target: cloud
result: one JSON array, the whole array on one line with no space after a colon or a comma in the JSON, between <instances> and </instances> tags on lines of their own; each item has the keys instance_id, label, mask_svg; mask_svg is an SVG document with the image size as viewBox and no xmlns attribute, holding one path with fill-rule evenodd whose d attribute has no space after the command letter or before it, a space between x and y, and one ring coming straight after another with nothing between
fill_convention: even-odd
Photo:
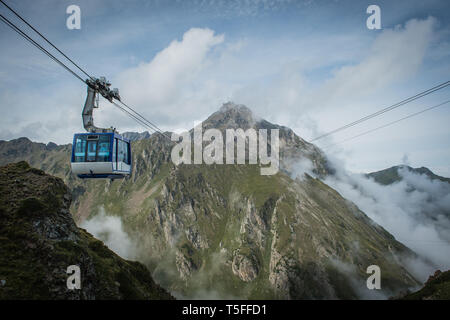
<instances>
[{"instance_id":1,"label":"cloud","mask_svg":"<svg viewBox=\"0 0 450 320\"><path fill-rule=\"evenodd\" d=\"M119 82L122 86L123 93L130 97L134 102L142 101L149 104L155 103L160 104L170 102L174 95L176 95L179 89L182 84L188 82L204 67L206 54L210 51L211 48L223 42L225 36L221 35L216 36L212 30L206 29L193 28L185 32L181 41L175 40L171 42L169 46L157 54L151 62L142 64L137 67L123 73L119 78Z\"/></svg>"},{"instance_id":2,"label":"cloud","mask_svg":"<svg viewBox=\"0 0 450 320\"><path fill-rule=\"evenodd\" d=\"M271 110L281 117L282 123L292 127L301 127L308 130L311 113L316 122L320 124L321 132L334 129L341 120L347 122L355 117L355 112L361 112L361 107L380 108L377 102L381 97L385 98L387 93L385 89L411 78L416 74L423 62L425 53L431 42L436 19L431 17L421 20L414 19L390 29L384 29L371 43L357 37L320 37L331 43L330 47L316 52L317 43L313 40L306 42L300 42L300 47L280 48L297 51L297 60L293 57L282 65L270 82L262 84L255 83L249 84L235 93L235 100L245 104L261 108L277 119ZM341 56L347 46L355 46L355 42L361 42L364 46L355 48L363 56L357 61L354 53L348 52L337 61L333 58L334 52ZM311 57L305 61L304 58L309 56L309 52L314 52L321 61L317 62ZM321 70L319 79L313 81L311 76L317 70ZM280 53L280 60L287 55Z\"/></svg>"},{"instance_id":3,"label":"cloud","mask_svg":"<svg viewBox=\"0 0 450 320\"><path fill-rule=\"evenodd\" d=\"M107 216L103 207L101 207L98 214L89 220L84 221L80 226L85 229L98 239L104 242L105 245L110 249L123 258L128 259L136 259L136 248L129 236L124 230L120 217L111 216Z\"/></svg>"},{"instance_id":4,"label":"cloud","mask_svg":"<svg viewBox=\"0 0 450 320\"><path fill-rule=\"evenodd\" d=\"M145 110L147 114L164 114L166 118L177 117L170 113L175 113L179 116L184 116L194 108L189 109L183 105L193 107L189 103L190 97L196 99L196 90L202 85L206 85L199 91L203 93L210 88L200 76L203 70L207 68L210 62L209 57L213 48L224 41L224 35L216 35L211 29L192 28L184 33L181 41L173 40L166 48L161 51L148 63L143 63L136 67L126 71L118 76L117 82L121 89L121 95L127 100L129 104L137 106L139 110Z\"/></svg>"},{"instance_id":5,"label":"cloud","mask_svg":"<svg viewBox=\"0 0 450 320\"><path fill-rule=\"evenodd\" d=\"M368 300L384 300L394 295L391 291L384 289L382 285L380 289L371 289L373 290L367 288L367 279L370 275L368 273L366 278L361 277L358 272L356 266L336 259L330 259L331 264L343 275L345 276L349 284L359 299Z\"/></svg>"},{"instance_id":6,"label":"cloud","mask_svg":"<svg viewBox=\"0 0 450 320\"><path fill-rule=\"evenodd\" d=\"M0 120L0 139L7 140L25 136L35 141L46 143L50 141L60 144L72 143L73 133L83 131L81 113L84 102L86 89L72 84L68 86L64 86L64 89L70 88L68 93L58 85L54 86L51 94L44 96L36 89L31 90L25 94L20 95L15 92L15 88L8 88L4 90L0 90L0 100L4 106L8 106L8 117L2 117Z\"/></svg>"},{"instance_id":7,"label":"cloud","mask_svg":"<svg viewBox=\"0 0 450 320\"><path fill-rule=\"evenodd\" d=\"M283 167L288 171L291 178L295 180L296 179L302 181L306 178L306 174L315 177L316 175L313 171L315 167L312 161L305 157L301 157L300 159L296 158L287 158L283 159Z\"/></svg>"},{"instance_id":8,"label":"cloud","mask_svg":"<svg viewBox=\"0 0 450 320\"><path fill-rule=\"evenodd\" d=\"M415 74L421 65L427 48L432 40L433 28L436 22L435 18L431 17L423 20L412 19L406 22L404 26L399 25L391 29L385 29L375 40L369 49L367 49L368 56L359 63L355 65L346 65L336 70L332 78L327 81L321 90L327 92L329 103L339 100L351 97L365 97L396 82L404 80Z\"/></svg>"},{"instance_id":9,"label":"cloud","mask_svg":"<svg viewBox=\"0 0 450 320\"><path fill-rule=\"evenodd\" d=\"M360 174L353 174L344 170L341 165L334 165L337 170L335 176L327 178L325 182L338 191L344 197L352 201L373 220L395 236L398 240L426 259L405 261L422 282L429 276L431 270L438 269L446 270L450 268L450 185L437 180L431 180L425 175L416 174L407 170L399 170L399 174L403 177L402 181L386 186L380 185L373 180Z\"/></svg>"},{"instance_id":10,"label":"cloud","mask_svg":"<svg viewBox=\"0 0 450 320\"><path fill-rule=\"evenodd\" d=\"M405 165L410 165L409 156L407 153L405 153L402 158L402 164Z\"/></svg>"},{"instance_id":11,"label":"cloud","mask_svg":"<svg viewBox=\"0 0 450 320\"><path fill-rule=\"evenodd\" d=\"M244 1L238 0L193 0L189 1L183 0L180 3L184 4L190 8L194 7L199 11L207 12L210 16L227 18L246 17L255 17L269 14L270 12L290 9L290 10L310 5L315 0L298 0L293 2L292 0L248 0Z\"/></svg>"}]
</instances>

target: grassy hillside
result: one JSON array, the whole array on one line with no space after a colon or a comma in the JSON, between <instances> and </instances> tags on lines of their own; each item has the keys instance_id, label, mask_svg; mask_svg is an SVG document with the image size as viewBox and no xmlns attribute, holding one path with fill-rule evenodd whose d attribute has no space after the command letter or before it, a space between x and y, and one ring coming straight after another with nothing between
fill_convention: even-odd
<instances>
[{"instance_id":1,"label":"grassy hillside","mask_svg":"<svg viewBox=\"0 0 450 320\"><path fill-rule=\"evenodd\" d=\"M132 143L133 161L133 175L123 180L96 180L82 181L69 174L69 145L56 150L39 149L33 159L44 158L42 162L34 162L37 166L63 178L71 189L74 200L71 209L75 221L79 223L98 214L103 207L107 215L120 216L127 233L132 238L139 253L139 260L147 265L161 285L180 297L203 298L306 299L366 298L374 294L366 288L366 268L374 263L382 268L383 293L387 296L419 284L402 265L402 257L414 254L372 221L354 205L320 180L309 175L302 175L300 179L294 179L289 173L299 159L306 159L311 162L313 172L319 177L329 172L325 156L318 148L295 135L292 130L263 121L256 121L245 107L227 105L204 122L204 128L276 128L280 130L280 155L282 166L280 172L272 176L261 176L259 165L174 165L169 157L173 143L158 135ZM0 149L4 154L15 148L4 145Z\"/></svg>"},{"instance_id":2,"label":"grassy hillside","mask_svg":"<svg viewBox=\"0 0 450 320\"><path fill-rule=\"evenodd\" d=\"M413 293L411 293L406 295L401 299L406 300L450 300L450 270L443 272L437 271L434 275L430 277L423 287L423 288Z\"/></svg>"}]
</instances>

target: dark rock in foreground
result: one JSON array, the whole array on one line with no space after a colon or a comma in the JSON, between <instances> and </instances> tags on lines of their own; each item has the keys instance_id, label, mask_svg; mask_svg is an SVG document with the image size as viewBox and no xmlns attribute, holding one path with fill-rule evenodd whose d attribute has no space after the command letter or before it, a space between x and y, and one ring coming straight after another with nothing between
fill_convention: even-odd
<instances>
[{"instance_id":1,"label":"dark rock in foreground","mask_svg":"<svg viewBox=\"0 0 450 320\"><path fill-rule=\"evenodd\" d=\"M154 282L148 270L140 263L122 259L85 230L76 226L69 211L71 201L70 192L61 179L46 174L40 170L32 168L25 162L18 162L0 168L0 299L174 299L171 295ZM66 283L69 276L66 272L69 265L79 265L81 274L81 289L69 290Z\"/></svg>"}]
</instances>

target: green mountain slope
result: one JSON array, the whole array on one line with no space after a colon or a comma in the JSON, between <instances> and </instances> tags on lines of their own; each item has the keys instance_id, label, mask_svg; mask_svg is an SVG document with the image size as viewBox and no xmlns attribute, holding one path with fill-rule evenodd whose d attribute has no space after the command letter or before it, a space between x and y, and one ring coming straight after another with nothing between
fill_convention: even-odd
<instances>
[{"instance_id":1,"label":"green mountain slope","mask_svg":"<svg viewBox=\"0 0 450 320\"><path fill-rule=\"evenodd\" d=\"M138 262L124 260L111 251L106 246L83 229L77 228L69 212L70 200L70 192L60 179L46 174L40 170L31 168L25 161L0 167L0 299L172 299L171 295L157 285L144 265ZM71 265L79 265L81 273L81 288L77 290L68 290L66 283L68 276L65 271Z\"/></svg>"},{"instance_id":2,"label":"green mountain slope","mask_svg":"<svg viewBox=\"0 0 450 320\"><path fill-rule=\"evenodd\" d=\"M437 270L434 275L430 276L424 286L419 290L415 292L407 294L400 299L407 300L450 300L450 270L443 272Z\"/></svg>"},{"instance_id":3,"label":"green mountain slope","mask_svg":"<svg viewBox=\"0 0 450 320\"><path fill-rule=\"evenodd\" d=\"M240 105L226 104L203 123L204 128L217 128L223 131L227 128L276 128L280 130L280 149L281 171L272 176L260 176L259 165L174 165L169 158L173 143L159 135L133 142L133 174L127 179L111 181L107 180L81 181L67 173L70 164L57 159L68 159L69 146L62 146L59 151L41 151L48 172L60 167L57 175L63 178L73 191L74 200L71 209L77 223L96 215L102 207L107 214L121 217L127 232L134 239L139 253L139 260L147 264L161 285L180 297L203 298L240 298L325 299L370 297L374 294L366 288L366 267L375 264L380 266L384 293L389 295L419 284L401 264L402 257L414 254L372 221L353 204L343 198L334 190L312 175L321 176L330 173L325 156L318 148L297 136L292 130L255 118L249 109ZM291 175L299 159L307 159L311 164L311 172L295 180ZM3 154L8 149L4 147L0 150Z\"/></svg>"}]
</instances>

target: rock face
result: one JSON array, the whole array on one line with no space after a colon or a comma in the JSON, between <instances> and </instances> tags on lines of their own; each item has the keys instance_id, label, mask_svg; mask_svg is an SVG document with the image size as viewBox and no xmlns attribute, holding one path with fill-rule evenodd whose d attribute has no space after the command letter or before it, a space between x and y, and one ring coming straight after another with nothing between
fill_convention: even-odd
<instances>
[{"instance_id":1,"label":"rock face","mask_svg":"<svg viewBox=\"0 0 450 320\"><path fill-rule=\"evenodd\" d=\"M148 139L132 142L133 172L129 178L111 182L107 180L83 181L60 173L71 189L74 199L71 210L77 223L97 214L102 206L107 213L120 216L127 232L137 244L140 255L139 260L145 263L162 286L185 297L197 298L206 292L213 292L216 297L263 299L331 299L364 297L360 289L366 290L367 266L375 264L381 268L383 290L388 296L419 284L402 265L402 258L414 254L381 227L372 221L354 205L321 181L320 177L331 173L325 155L315 146L298 137L291 129L273 124L258 118L245 106L228 103L203 122L204 129L213 128L221 130L233 128L279 129L281 170L273 176L261 176L259 165L174 165L170 159L173 143L160 135L153 135ZM291 174L297 162L305 159L310 163L310 174L303 175L301 179L294 179ZM46 163L52 163L50 159L68 156L46 152Z\"/></svg>"},{"instance_id":2,"label":"rock face","mask_svg":"<svg viewBox=\"0 0 450 320\"><path fill-rule=\"evenodd\" d=\"M232 266L232 270L234 274L238 276L241 280L245 282L249 282L253 280L257 277L258 273L258 269L257 262L252 258L247 257L242 255L236 255L233 260Z\"/></svg>"},{"instance_id":3,"label":"rock face","mask_svg":"<svg viewBox=\"0 0 450 320\"><path fill-rule=\"evenodd\" d=\"M168 299L172 297L154 282L145 266L137 262L127 261L121 258L108 249L102 242L94 238L85 230L78 228L71 217L69 210L71 199L70 192L61 179L46 174L40 170L32 168L25 162L6 165L0 169L0 299ZM81 290L68 290L66 282L68 277L67 268L72 265L79 265L81 274Z\"/></svg>"}]
</instances>

